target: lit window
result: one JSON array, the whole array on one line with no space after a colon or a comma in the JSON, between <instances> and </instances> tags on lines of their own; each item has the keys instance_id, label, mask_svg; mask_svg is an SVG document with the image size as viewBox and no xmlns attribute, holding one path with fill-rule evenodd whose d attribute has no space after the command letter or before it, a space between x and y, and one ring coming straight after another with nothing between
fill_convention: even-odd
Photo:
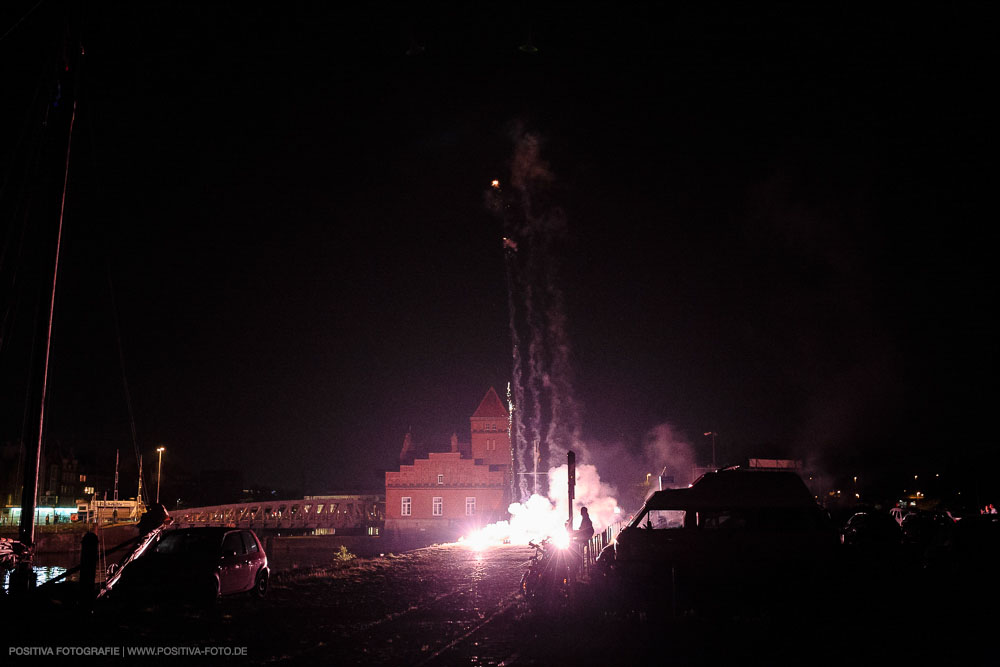
<instances>
[{"instance_id":1,"label":"lit window","mask_svg":"<svg viewBox=\"0 0 1000 667\"><path fill-rule=\"evenodd\" d=\"M410 516L412 503L411 497L401 497L401 516Z\"/></svg>"},{"instance_id":2,"label":"lit window","mask_svg":"<svg viewBox=\"0 0 1000 667\"><path fill-rule=\"evenodd\" d=\"M437 477L437 484L439 485L443 485L444 483L444 475L442 474L438 474Z\"/></svg>"},{"instance_id":3,"label":"lit window","mask_svg":"<svg viewBox=\"0 0 1000 667\"><path fill-rule=\"evenodd\" d=\"M80 476L79 474L79 481L82 482L86 482L86 476L85 474L81 474Z\"/></svg>"},{"instance_id":4,"label":"lit window","mask_svg":"<svg viewBox=\"0 0 1000 667\"><path fill-rule=\"evenodd\" d=\"M469 516L475 515L476 503L476 497L466 497L466 515Z\"/></svg>"},{"instance_id":5,"label":"lit window","mask_svg":"<svg viewBox=\"0 0 1000 667\"><path fill-rule=\"evenodd\" d=\"M443 516L443 497L433 497L432 502L432 516Z\"/></svg>"},{"instance_id":6,"label":"lit window","mask_svg":"<svg viewBox=\"0 0 1000 667\"><path fill-rule=\"evenodd\" d=\"M84 488L84 493L87 495L93 495L95 491L94 487L90 486L88 486Z\"/></svg>"}]
</instances>

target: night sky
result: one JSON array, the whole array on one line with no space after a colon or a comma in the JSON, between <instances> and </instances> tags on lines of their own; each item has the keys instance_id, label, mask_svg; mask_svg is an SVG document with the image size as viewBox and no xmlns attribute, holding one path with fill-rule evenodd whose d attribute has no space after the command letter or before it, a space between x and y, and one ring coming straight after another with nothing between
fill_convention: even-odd
<instances>
[{"instance_id":1,"label":"night sky","mask_svg":"<svg viewBox=\"0 0 1000 667\"><path fill-rule=\"evenodd\" d=\"M251 3L90 3L66 14L65 3L31 1L3 8L0 32L30 14L0 41L3 84L0 166L11 185L0 193L5 247L10 247L25 162L20 137L60 137L33 130L52 94L67 34L80 29L87 56L63 79L79 86L53 353L48 437L106 462L117 448L134 460L119 354L123 357L139 444L148 462L164 444L164 475L233 467L251 482L317 493L355 486L393 465L408 427L418 440L446 442L453 430L468 438L468 418L490 385L503 394L512 372L501 220L485 204L491 179L509 182L515 132L532 132L554 178L543 196L565 214L566 231L552 244L554 275L565 295L575 394L587 443L637 446L651 427L667 422L709 459L708 431L718 431L721 457L805 455L832 472L980 473L995 463L996 279L992 234L995 137L986 99L992 84L986 23L976 7L864 11L839 8L564 7L543 9L524 2L445 11L422 3L364 9L313 2L257 8ZM5 407L2 440L17 440L22 422L25 345L11 333L0 352ZM3 297L26 313L31 300L9 286L8 252ZM61 154L54 148L42 172L61 180ZM58 187L37 190L55 201Z\"/></svg>"}]
</instances>

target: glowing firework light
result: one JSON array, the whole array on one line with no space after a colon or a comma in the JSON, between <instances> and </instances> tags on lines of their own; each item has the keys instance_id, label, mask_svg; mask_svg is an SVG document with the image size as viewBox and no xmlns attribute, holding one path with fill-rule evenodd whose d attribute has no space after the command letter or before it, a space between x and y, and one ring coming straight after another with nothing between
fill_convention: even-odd
<instances>
[{"instance_id":1,"label":"glowing firework light","mask_svg":"<svg viewBox=\"0 0 1000 667\"><path fill-rule=\"evenodd\" d=\"M508 509L511 516L510 520L493 523L463 538L462 543L478 549L497 544L508 543L525 545L530 541L537 542L546 537L551 537L556 541L569 539L565 524L568 509L565 492L567 479L567 466L563 465L549 470L552 491L549 498L534 494L523 503L512 503ZM580 507L587 506L596 532L600 532L622 518L614 493L614 489L601 481L595 466L581 463L577 468L577 497L574 501L575 530L579 527Z\"/></svg>"}]
</instances>

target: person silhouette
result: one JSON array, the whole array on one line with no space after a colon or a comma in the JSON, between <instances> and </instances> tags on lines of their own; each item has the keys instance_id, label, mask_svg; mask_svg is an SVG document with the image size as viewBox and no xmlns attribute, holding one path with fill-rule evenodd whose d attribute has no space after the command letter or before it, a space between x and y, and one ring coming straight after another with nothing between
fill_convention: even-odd
<instances>
[{"instance_id":1,"label":"person silhouette","mask_svg":"<svg viewBox=\"0 0 1000 667\"><path fill-rule=\"evenodd\" d=\"M580 526L577 532L577 539L582 542L587 542L594 534L594 529L593 524L589 516L588 507L581 507L581 521Z\"/></svg>"}]
</instances>

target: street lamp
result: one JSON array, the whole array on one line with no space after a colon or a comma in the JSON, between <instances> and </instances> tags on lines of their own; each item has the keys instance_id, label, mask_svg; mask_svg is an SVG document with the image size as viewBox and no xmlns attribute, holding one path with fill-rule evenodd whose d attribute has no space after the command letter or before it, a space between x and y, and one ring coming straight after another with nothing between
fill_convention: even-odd
<instances>
[{"instance_id":1,"label":"street lamp","mask_svg":"<svg viewBox=\"0 0 1000 667\"><path fill-rule=\"evenodd\" d=\"M711 436L712 440L712 468L717 470L716 460L716 456L715 441L718 434L715 432L705 432L704 435L707 436Z\"/></svg>"},{"instance_id":2,"label":"street lamp","mask_svg":"<svg viewBox=\"0 0 1000 667\"><path fill-rule=\"evenodd\" d=\"M162 465L162 454L165 449L163 446L157 448L158 458L157 484L156 497L156 503L159 503L160 481Z\"/></svg>"}]
</instances>

